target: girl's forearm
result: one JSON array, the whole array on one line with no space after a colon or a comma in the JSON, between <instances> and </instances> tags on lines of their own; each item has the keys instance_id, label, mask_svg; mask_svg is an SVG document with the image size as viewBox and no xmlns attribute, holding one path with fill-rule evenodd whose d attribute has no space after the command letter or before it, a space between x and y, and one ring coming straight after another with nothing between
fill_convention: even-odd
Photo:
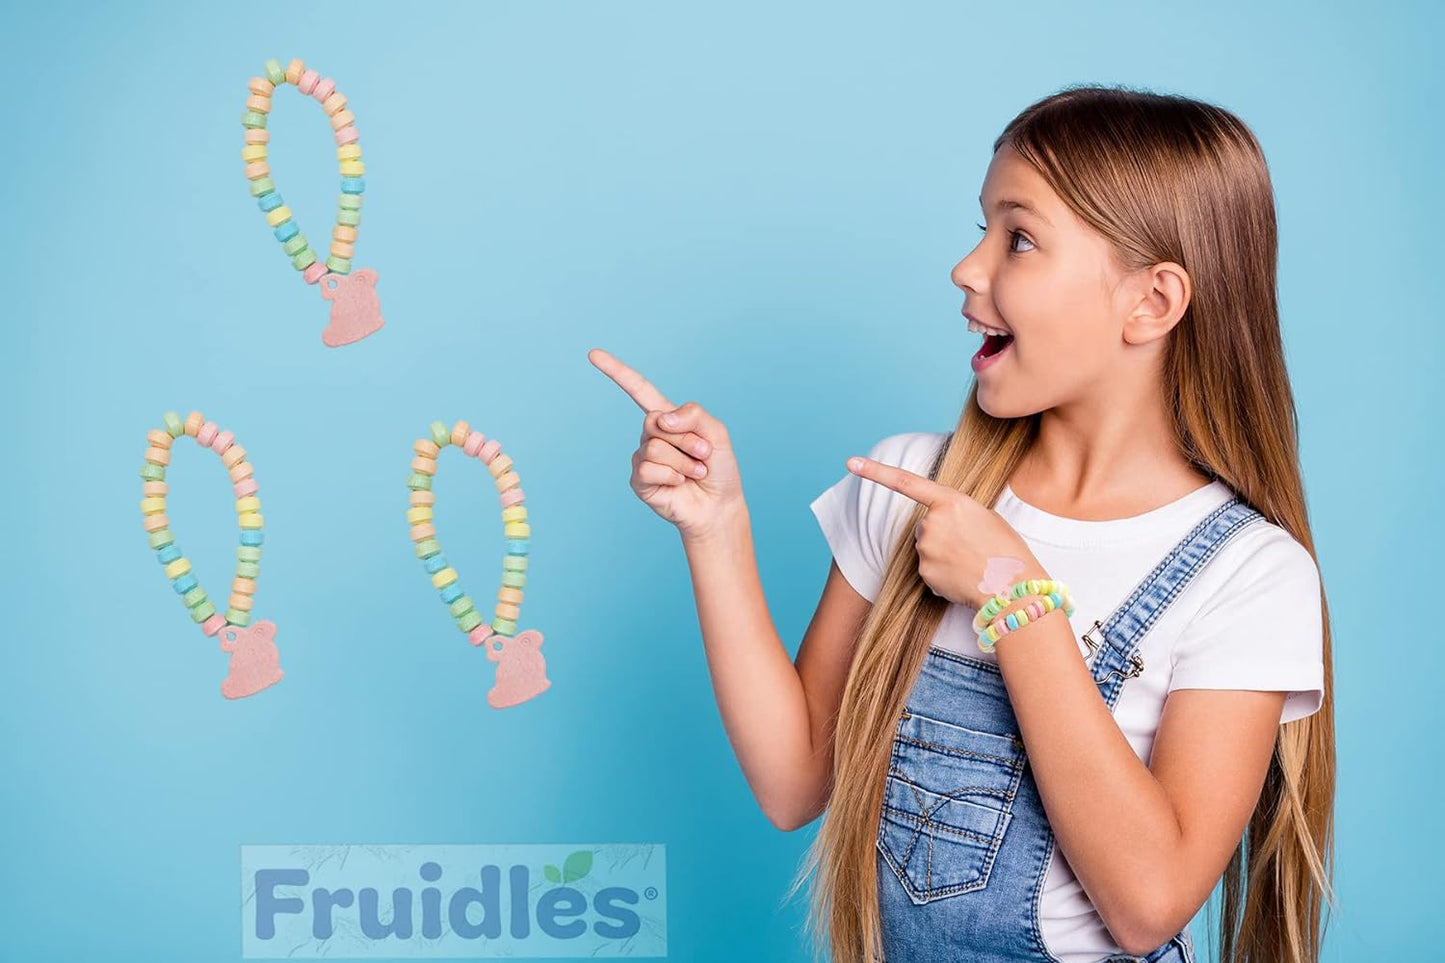
<instances>
[{"instance_id":1,"label":"girl's forearm","mask_svg":"<svg viewBox=\"0 0 1445 963\"><path fill-rule=\"evenodd\" d=\"M683 537L708 666L723 724L746 779L766 816L779 828L792 829L803 813L812 811L826 773L826 760L814 756L807 702L801 679L771 620L760 581L746 504L742 504L705 536Z\"/></svg>"},{"instance_id":2,"label":"girl's forearm","mask_svg":"<svg viewBox=\"0 0 1445 963\"><path fill-rule=\"evenodd\" d=\"M1133 750L1101 696L1064 615L1050 613L998 641L995 651L1047 817L1064 856L1120 946L1153 946L1172 909L1171 869L1182 840L1179 820L1164 788Z\"/></svg>"}]
</instances>

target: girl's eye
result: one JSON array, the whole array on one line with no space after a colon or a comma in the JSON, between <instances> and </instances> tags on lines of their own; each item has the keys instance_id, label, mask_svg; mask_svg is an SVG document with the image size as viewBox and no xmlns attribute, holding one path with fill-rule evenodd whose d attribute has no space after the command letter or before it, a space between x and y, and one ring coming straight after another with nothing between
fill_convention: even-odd
<instances>
[{"instance_id":1,"label":"girl's eye","mask_svg":"<svg viewBox=\"0 0 1445 963\"><path fill-rule=\"evenodd\" d=\"M1027 242L1032 246L1032 242L1024 235L1016 231L1011 230L1008 232L1010 239L1010 244L1009 249L1011 253L1021 253L1014 248L1014 239L1021 239ZM986 233L987 229L985 225L981 224L976 224L980 231Z\"/></svg>"}]
</instances>

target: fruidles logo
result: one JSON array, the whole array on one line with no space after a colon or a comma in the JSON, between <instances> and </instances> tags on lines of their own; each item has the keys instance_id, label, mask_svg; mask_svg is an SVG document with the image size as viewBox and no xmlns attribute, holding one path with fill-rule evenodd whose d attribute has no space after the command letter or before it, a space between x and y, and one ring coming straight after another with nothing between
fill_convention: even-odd
<instances>
[{"instance_id":1,"label":"fruidles logo","mask_svg":"<svg viewBox=\"0 0 1445 963\"><path fill-rule=\"evenodd\" d=\"M422 958L666 956L665 852L662 844L520 845L263 845L242 847L242 958Z\"/></svg>"}]
</instances>

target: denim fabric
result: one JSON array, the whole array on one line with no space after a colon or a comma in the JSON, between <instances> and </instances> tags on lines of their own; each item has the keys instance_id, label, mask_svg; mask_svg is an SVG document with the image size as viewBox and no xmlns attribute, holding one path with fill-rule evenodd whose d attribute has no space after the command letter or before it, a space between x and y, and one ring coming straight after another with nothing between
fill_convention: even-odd
<instances>
[{"instance_id":1,"label":"denim fabric","mask_svg":"<svg viewBox=\"0 0 1445 963\"><path fill-rule=\"evenodd\" d=\"M992 963L996 961L1059 962L1045 947L1038 919L1045 872L1056 841L1046 818L1000 670L995 663L931 647L897 724L876 846L885 963ZM1113 713L1124 683L1142 672L1139 645L1155 621L1226 541L1262 515L1236 497L1210 512L1136 587L1105 623L1096 622L1085 635L1087 661L1101 697ZM1188 927L1145 956L1109 955L1102 962L1195 963ZM1128 826L1114 827L1120 846L1128 846Z\"/></svg>"}]
</instances>

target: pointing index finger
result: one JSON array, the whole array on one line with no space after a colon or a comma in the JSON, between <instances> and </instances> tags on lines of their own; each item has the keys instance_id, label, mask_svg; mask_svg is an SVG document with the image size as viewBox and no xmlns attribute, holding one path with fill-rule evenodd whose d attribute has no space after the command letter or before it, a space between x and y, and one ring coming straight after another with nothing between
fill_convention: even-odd
<instances>
[{"instance_id":1,"label":"pointing index finger","mask_svg":"<svg viewBox=\"0 0 1445 963\"><path fill-rule=\"evenodd\" d=\"M925 477L898 467L888 465L865 457L857 456L848 460L848 469L861 477L878 483L930 508L947 498L956 494L955 490Z\"/></svg>"},{"instance_id":2,"label":"pointing index finger","mask_svg":"<svg viewBox=\"0 0 1445 963\"><path fill-rule=\"evenodd\" d=\"M677 407L650 382L640 374L603 349L595 348L588 352L588 360L611 379L645 411L661 409L671 410Z\"/></svg>"}]
</instances>

